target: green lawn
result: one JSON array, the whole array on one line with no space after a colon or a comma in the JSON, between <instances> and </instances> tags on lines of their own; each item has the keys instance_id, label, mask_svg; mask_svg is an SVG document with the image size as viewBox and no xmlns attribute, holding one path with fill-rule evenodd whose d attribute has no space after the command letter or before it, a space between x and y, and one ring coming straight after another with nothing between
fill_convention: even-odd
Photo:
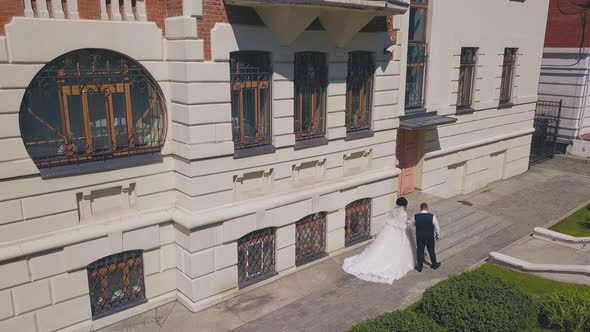
<instances>
[{"instance_id":1,"label":"green lawn","mask_svg":"<svg viewBox=\"0 0 590 332\"><path fill-rule=\"evenodd\" d=\"M578 237L590 237L590 225L585 223L590 217L590 205L589 205L577 211L572 214L563 220L549 228L554 231Z\"/></svg>"}]
</instances>

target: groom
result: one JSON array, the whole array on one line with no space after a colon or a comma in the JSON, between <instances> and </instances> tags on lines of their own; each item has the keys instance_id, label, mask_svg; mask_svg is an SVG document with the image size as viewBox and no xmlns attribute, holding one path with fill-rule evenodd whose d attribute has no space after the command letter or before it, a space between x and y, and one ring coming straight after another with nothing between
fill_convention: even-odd
<instances>
[{"instance_id":1,"label":"groom","mask_svg":"<svg viewBox=\"0 0 590 332\"><path fill-rule=\"evenodd\" d=\"M435 237L438 241L440 233L440 228L436 217L428 211L428 207L427 203L421 203L420 208L421 211L412 218L410 222L411 225L415 225L416 230L417 252L417 259L418 263L416 269L418 272L422 272L424 259L424 249L427 248L432 263L431 267L435 270L440 267L441 263L437 262L435 250Z\"/></svg>"}]
</instances>

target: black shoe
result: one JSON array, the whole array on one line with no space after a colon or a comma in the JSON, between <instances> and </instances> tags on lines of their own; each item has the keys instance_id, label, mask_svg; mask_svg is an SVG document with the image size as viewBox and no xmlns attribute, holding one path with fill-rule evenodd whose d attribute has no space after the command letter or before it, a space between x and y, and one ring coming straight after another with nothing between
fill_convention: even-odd
<instances>
[{"instance_id":1,"label":"black shoe","mask_svg":"<svg viewBox=\"0 0 590 332\"><path fill-rule=\"evenodd\" d=\"M415 270L419 272L422 272L423 269L418 267L415 267Z\"/></svg>"},{"instance_id":2,"label":"black shoe","mask_svg":"<svg viewBox=\"0 0 590 332\"><path fill-rule=\"evenodd\" d=\"M438 264L437 262L437 264L432 266L433 271L434 270L438 269L441 265L440 261Z\"/></svg>"}]
</instances>

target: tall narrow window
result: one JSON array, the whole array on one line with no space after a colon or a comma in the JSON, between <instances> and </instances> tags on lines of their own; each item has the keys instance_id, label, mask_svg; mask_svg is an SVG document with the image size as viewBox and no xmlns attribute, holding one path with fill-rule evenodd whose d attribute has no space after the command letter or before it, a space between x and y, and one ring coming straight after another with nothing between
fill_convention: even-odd
<instances>
[{"instance_id":1,"label":"tall narrow window","mask_svg":"<svg viewBox=\"0 0 590 332\"><path fill-rule=\"evenodd\" d=\"M325 53L313 52L302 52L295 54L294 69L295 67L295 135L298 140L312 138L321 137L325 135L325 107L327 79L327 66Z\"/></svg>"},{"instance_id":2,"label":"tall narrow window","mask_svg":"<svg viewBox=\"0 0 590 332\"><path fill-rule=\"evenodd\" d=\"M477 56L478 48L462 48L461 51L460 62L459 77L457 99L457 110L471 108L473 100L473 96L475 79L475 75Z\"/></svg>"},{"instance_id":3,"label":"tall narrow window","mask_svg":"<svg viewBox=\"0 0 590 332\"><path fill-rule=\"evenodd\" d=\"M325 256L326 220L326 212L320 212L306 217L300 220L296 224L296 264L299 266L321 257Z\"/></svg>"},{"instance_id":4,"label":"tall narrow window","mask_svg":"<svg viewBox=\"0 0 590 332\"><path fill-rule=\"evenodd\" d=\"M346 125L348 132L371 129L371 112L373 92L373 78L375 67L372 53L360 51L349 52L348 64L347 85Z\"/></svg>"},{"instance_id":5,"label":"tall narrow window","mask_svg":"<svg viewBox=\"0 0 590 332\"><path fill-rule=\"evenodd\" d=\"M346 216L345 219L345 245L348 246L361 242L370 238L371 207L371 199L369 198L358 200L347 205L345 209Z\"/></svg>"},{"instance_id":6,"label":"tall narrow window","mask_svg":"<svg viewBox=\"0 0 590 332\"><path fill-rule=\"evenodd\" d=\"M20 110L20 126L23 141L29 154L37 166L44 171L53 166L76 165L97 160L108 160L123 157L127 158L143 154L159 152L165 140L166 124L165 103L161 92L157 84L145 69L135 61L121 54L105 50L95 49L84 49L70 52L52 61L41 70L31 82L25 93Z\"/></svg>"},{"instance_id":7,"label":"tall narrow window","mask_svg":"<svg viewBox=\"0 0 590 332\"><path fill-rule=\"evenodd\" d=\"M252 284L272 276L276 274L275 269L275 228L268 228L250 233L238 240L238 281L240 287L245 287Z\"/></svg>"},{"instance_id":8,"label":"tall narrow window","mask_svg":"<svg viewBox=\"0 0 590 332\"><path fill-rule=\"evenodd\" d=\"M101 259L87 266L92 317L94 319L98 319L146 302L143 265L142 250L133 250L110 256Z\"/></svg>"},{"instance_id":9,"label":"tall narrow window","mask_svg":"<svg viewBox=\"0 0 590 332\"><path fill-rule=\"evenodd\" d=\"M232 132L236 150L254 146L267 145L271 143L271 78L272 74L269 53L256 51L239 51L230 53L231 96L232 112Z\"/></svg>"},{"instance_id":10,"label":"tall narrow window","mask_svg":"<svg viewBox=\"0 0 590 332\"><path fill-rule=\"evenodd\" d=\"M424 91L426 71L426 53L427 49L426 36L426 26L428 7L428 0L411 1L410 14L410 23L408 37L407 69L405 99L405 108L409 111L422 109L424 105Z\"/></svg>"},{"instance_id":11,"label":"tall narrow window","mask_svg":"<svg viewBox=\"0 0 590 332\"><path fill-rule=\"evenodd\" d=\"M512 88L514 84L514 75L517 53L517 48L506 48L504 52L503 61L500 95L500 104L506 104L510 103L512 96Z\"/></svg>"}]
</instances>

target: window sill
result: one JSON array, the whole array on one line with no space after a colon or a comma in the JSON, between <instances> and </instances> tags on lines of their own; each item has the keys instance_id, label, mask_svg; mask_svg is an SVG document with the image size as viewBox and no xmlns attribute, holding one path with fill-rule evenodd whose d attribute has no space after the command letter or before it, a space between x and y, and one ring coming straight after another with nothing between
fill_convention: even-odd
<instances>
[{"instance_id":1,"label":"window sill","mask_svg":"<svg viewBox=\"0 0 590 332\"><path fill-rule=\"evenodd\" d=\"M271 278L276 276L279 274L276 272L271 272L264 274L241 283L237 286L241 289L257 283Z\"/></svg>"},{"instance_id":2,"label":"window sill","mask_svg":"<svg viewBox=\"0 0 590 332\"><path fill-rule=\"evenodd\" d=\"M329 141L326 137L315 137L317 138L313 138L303 139L297 140L294 146L294 150L298 150L315 147L326 145L327 145Z\"/></svg>"},{"instance_id":3,"label":"window sill","mask_svg":"<svg viewBox=\"0 0 590 332\"><path fill-rule=\"evenodd\" d=\"M404 113L406 115L414 114L419 113L423 113L427 112L427 109L425 107L422 107L418 108L405 108Z\"/></svg>"},{"instance_id":4,"label":"window sill","mask_svg":"<svg viewBox=\"0 0 590 332\"><path fill-rule=\"evenodd\" d=\"M238 159L250 157L254 156L267 154L274 153L276 149L275 148L272 144L269 144L265 145L249 147L246 147L241 149L235 150L234 155L234 159Z\"/></svg>"},{"instance_id":5,"label":"window sill","mask_svg":"<svg viewBox=\"0 0 590 332\"><path fill-rule=\"evenodd\" d=\"M345 243L345 247L349 247L369 240L373 237L369 235L366 235L351 241L349 243Z\"/></svg>"},{"instance_id":6,"label":"window sill","mask_svg":"<svg viewBox=\"0 0 590 332\"><path fill-rule=\"evenodd\" d=\"M158 163L161 163L163 159L160 153L156 153L142 154L125 157L119 157L102 160L97 160L59 166L55 166L39 169L42 178L47 179L88 174L127 168Z\"/></svg>"},{"instance_id":7,"label":"window sill","mask_svg":"<svg viewBox=\"0 0 590 332\"><path fill-rule=\"evenodd\" d=\"M345 139L345 141L349 141L353 140L366 138L374 136L373 130L369 129L365 129L363 130L353 131L347 132Z\"/></svg>"},{"instance_id":8,"label":"window sill","mask_svg":"<svg viewBox=\"0 0 590 332\"><path fill-rule=\"evenodd\" d=\"M508 109L513 107L514 105L513 103L509 102L501 102L500 104L499 102L498 109Z\"/></svg>"},{"instance_id":9,"label":"window sill","mask_svg":"<svg viewBox=\"0 0 590 332\"><path fill-rule=\"evenodd\" d=\"M308 264L312 262L323 258L328 256L328 254L324 252L308 257L296 262L295 266L298 267Z\"/></svg>"},{"instance_id":10,"label":"window sill","mask_svg":"<svg viewBox=\"0 0 590 332\"><path fill-rule=\"evenodd\" d=\"M471 107L461 107L456 109L456 115L462 115L471 114L475 112L475 111L476 110Z\"/></svg>"}]
</instances>

